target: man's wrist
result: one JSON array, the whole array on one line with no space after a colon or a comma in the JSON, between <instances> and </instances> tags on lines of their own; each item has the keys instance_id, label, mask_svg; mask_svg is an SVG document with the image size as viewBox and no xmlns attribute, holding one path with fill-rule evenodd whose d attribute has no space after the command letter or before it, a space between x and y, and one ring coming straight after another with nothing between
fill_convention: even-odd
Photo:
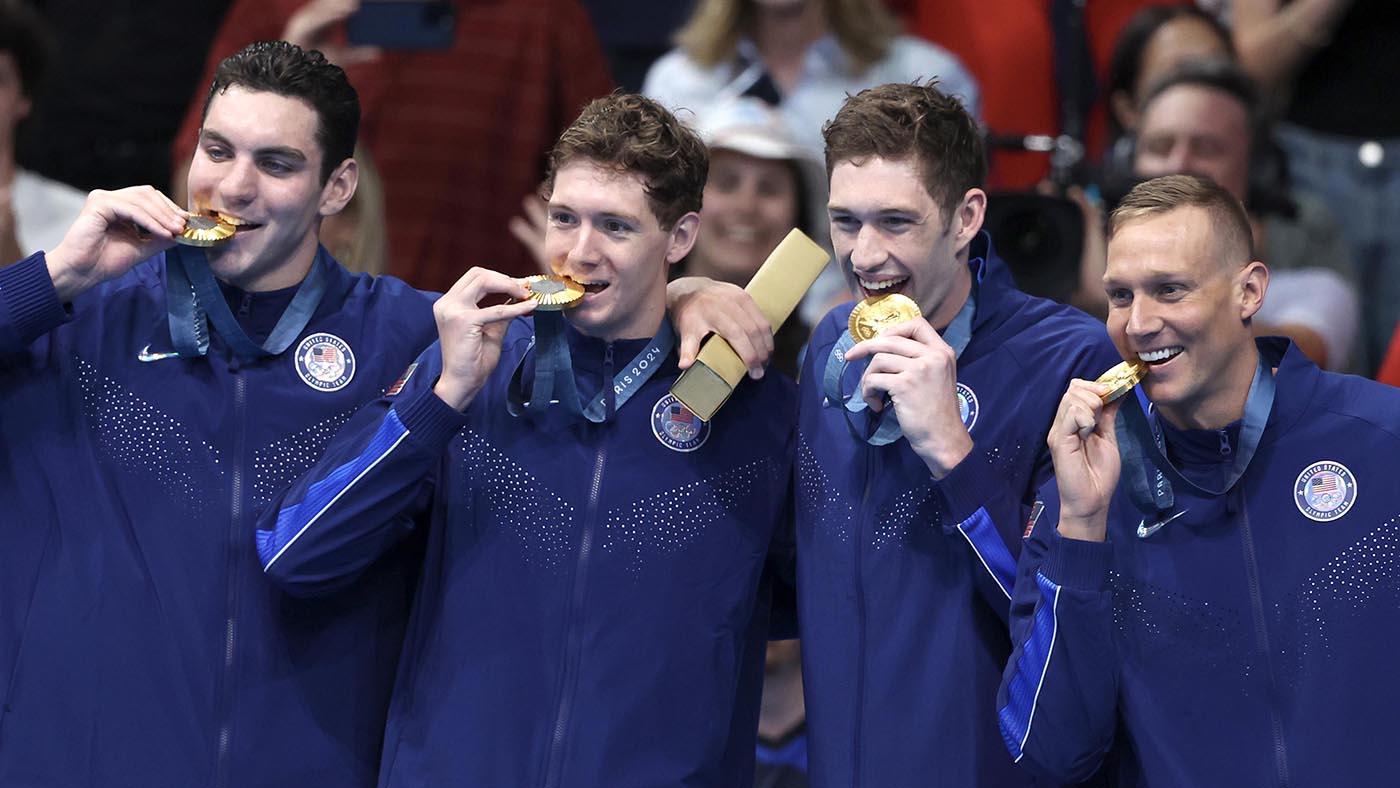
<instances>
[{"instance_id":1,"label":"man's wrist","mask_svg":"<svg viewBox=\"0 0 1400 788\"><path fill-rule=\"evenodd\" d=\"M1066 515L1062 513L1057 528L1062 537L1083 541L1102 542L1106 540L1107 522L1106 514L1101 513L1087 516Z\"/></svg>"},{"instance_id":2,"label":"man's wrist","mask_svg":"<svg viewBox=\"0 0 1400 788\"><path fill-rule=\"evenodd\" d=\"M447 405L460 412L464 412L474 398L475 394L468 385L441 376L434 386L433 391Z\"/></svg>"},{"instance_id":3,"label":"man's wrist","mask_svg":"<svg viewBox=\"0 0 1400 788\"><path fill-rule=\"evenodd\" d=\"M928 448L914 447L915 451L924 461L935 479L940 480L945 477L972 452L974 444L970 436L964 432L944 445Z\"/></svg>"},{"instance_id":4,"label":"man's wrist","mask_svg":"<svg viewBox=\"0 0 1400 788\"><path fill-rule=\"evenodd\" d=\"M60 302L67 304L71 302L91 287L91 283L83 276L76 272L72 266L67 263L61 252L56 250L45 254L45 264L51 280Z\"/></svg>"}]
</instances>

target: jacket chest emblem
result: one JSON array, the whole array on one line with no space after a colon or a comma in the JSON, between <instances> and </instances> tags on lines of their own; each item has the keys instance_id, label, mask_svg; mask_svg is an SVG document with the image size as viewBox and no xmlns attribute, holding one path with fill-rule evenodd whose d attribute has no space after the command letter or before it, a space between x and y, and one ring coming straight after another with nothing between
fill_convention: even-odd
<instances>
[{"instance_id":1,"label":"jacket chest emblem","mask_svg":"<svg viewBox=\"0 0 1400 788\"><path fill-rule=\"evenodd\" d=\"M659 399L653 408L651 419L651 425L655 436L665 447L678 452L691 452L701 447L709 437L711 427L668 393Z\"/></svg>"},{"instance_id":2,"label":"jacket chest emblem","mask_svg":"<svg viewBox=\"0 0 1400 788\"><path fill-rule=\"evenodd\" d=\"M354 377L356 363L354 355L348 344L338 337L327 333L317 333L308 336L299 344L293 358L298 377L311 388L327 392L336 391L346 386Z\"/></svg>"},{"instance_id":3,"label":"jacket chest emblem","mask_svg":"<svg viewBox=\"0 0 1400 788\"><path fill-rule=\"evenodd\" d=\"M960 417L966 429L970 432L977 420L979 413L979 402L973 390L961 381L956 384L956 393Z\"/></svg>"},{"instance_id":4,"label":"jacket chest emblem","mask_svg":"<svg viewBox=\"0 0 1400 788\"><path fill-rule=\"evenodd\" d=\"M1357 499L1357 483L1355 477L1347 467L1334 461L1320 461L1310 465L1299 474L1293 488L1295 503L1303 515L1317 522L1329 522L1340 518L1351 509Z\"/></svg>"}]
</instances>

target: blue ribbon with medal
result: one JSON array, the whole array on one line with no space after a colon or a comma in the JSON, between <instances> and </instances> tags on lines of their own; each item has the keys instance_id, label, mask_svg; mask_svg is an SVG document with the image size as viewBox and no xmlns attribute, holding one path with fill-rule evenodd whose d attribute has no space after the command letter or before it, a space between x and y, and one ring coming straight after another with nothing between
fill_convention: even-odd
<instances>
[{"instance_id":1,"label":"blue ribbon with medal","mask_svg":"<svg viewBox=\"0 0 1400 788\"><path fill-rule=\"evenodd\" d=\"M209 352L210 323L240 359L248 360L279 355L293 343L310 321L325 293L330 259L324 248L319 248L308 274L265 342L260 345L248 337L236 320L201 249L196 247L174 246L165 252L167 288L167 311L171 338L178 356L184 358L204 356Z\"/></svg>"},{"instance_id":2,"label":"blue ribbon with medal","mask_svg":"<svg viewBox=\"0 0 1400 788\"><path fill-rule=\"evenodd\" d=\"M837 342L826 362L823 379L823 387L826 405L841 407L848 427L853 436L873 446L882 446L900 440L902 433L893 407L886 407L874 420L874 428L870 430L868 418L866 425L856 425L856 415L868 409L868 404L858 396L858 390L850 394L842 393L842 381L849 364L845 355L858 342L849 330ZM971 289L965 302L953 320L941 334L944 340L953 350L956 358L960 358L971 339L976 307L979 276L974 276Z\"/></svg>"},{"instance_id":3,"label":"blue ribbon with medal","mask_svg":"<svg viewBox=\"0 0 1400 788\"><path fill-rule=\"evenodd\" d=\"M1209 489L1186 478L1167 457L1165 443L1154 414L1143 408L1142 400L1136 393L1125 403L1115 424L1124 474L1129 484L1128 493L1135 507L1143 513L1144 519L1138 529L1138 536L1145 539L1176 516L1167 516L1175 504L1173 485L1178 485L1203 497L1216 497L1228 493L1244 474L1258 447L1274 400L1276 384L1268 362L1261 356L1247 397L1239 441L1240 445L1223 488L1217 490ZM1155 518L1152 526L1146 523L1148 517Z\"/></svg>"},{"instance_id":4,"label":"blue ribbon with medal","mask_svg":"<svg viewBox=\"0 0 1400 788\"><path fill-rule=\"evenodd\" d=\"M604 388L585 402L580 396L574 376L563 311L538 310L533 314L535 330L535 360L534 379L527 400L523 380L526 355L517 363L508 388L507 409L512 416L544 413L556 399L570 414L580 415L594 423L602 423L607 417L607 392ZM654 375L675 347L675 333L668 319L664 318L657 334L613 379L614 409L618 410Z\"/></svg>"}]
</instances>

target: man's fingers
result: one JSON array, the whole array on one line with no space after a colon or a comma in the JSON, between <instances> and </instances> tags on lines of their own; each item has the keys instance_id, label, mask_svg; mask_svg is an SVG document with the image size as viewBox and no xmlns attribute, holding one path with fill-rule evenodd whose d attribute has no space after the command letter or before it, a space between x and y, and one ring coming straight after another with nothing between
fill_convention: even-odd
<instances>
[{"instance_id":1,"label":"man's fingers","mask_svg":"<svg viewBox=\"0 0 1400 788\"><path fill-rule=\"evenodd\" d=\"M882 373L870 374L868 370L861 380L861 395L866 404L875 412L881 412L885 405L885 399L893 382L891 375Z\"/></svg>"},{"instance_id":2,"label":"man's fingers","mask_svg":"<svg viewBox=\"0 0 1400 788\"><path fill-rule=\"evenodd\" d=\"M916 317L891 326L881 333L880 337L905 337L922 343L935 342L943 342L941 338L924 317Z\"/></svg>"},{"instance_id":3,"label":"man's fingers","mask_svg":"<svg viewBox=\"0 0 1400 788\"><path fill-rule=\"evenodd\" d=\"M506 323L517 318L530 314L536 308L537 304L532 298L521 301L493 306L476 310L478 315L477 322L482 325L488 325L498 323Z\"/></svg>"},{"instance_id":4,"label":"man's fingers","mask_svg":"<svg viewBox=\"0 0 1400 788\"><path fill-rule=\"evenodd\" d=\"M693 364L699 348L700 338L692 334L682 336L680 340L678 366L682 370L688 369Z\"/></svg>"},{"instance_id":5,"label":"man's fingers","mask_svg":"<svg viewBox=\"0 0 1400 788\"><path fill-rule=\"evenodd\" d=\"M877 337L857 343L846 353L846 360L852 361L881 354L896 355L909 358L916 357L928 351L928 345L911 338L886 332Z\"/></svg>"}]
</instances>

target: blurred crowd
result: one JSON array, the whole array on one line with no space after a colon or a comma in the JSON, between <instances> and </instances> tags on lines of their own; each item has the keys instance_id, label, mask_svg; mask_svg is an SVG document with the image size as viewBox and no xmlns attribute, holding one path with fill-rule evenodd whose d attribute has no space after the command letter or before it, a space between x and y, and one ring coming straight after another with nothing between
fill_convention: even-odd
<instances>
[{"instance_id":1,"label":"blurred crowd","mask_svg":"<svg viewBox=\"0 0 1400 788\"><path fill-rule=\"evenodd\" d=\"M820 129L847 96L872 85L934 77L982 121L991 156L989 228L1024 289L1103 313L1104 216L1140 180L1171 173L1206 175L1245 202L1254 226L1256 256L1271 269L1267 306L1254 321L1257 333L1289 335L1318 365L1400 384L1400 106L1383 95L1400 69L1400 5L1391 0L740 0L429 0L410 2L423 16L356 26L375 3L356 0L223 0L94 4L72 0L0 0L0 247L7 262L58 243L89 191L152 183L179 201L213 69L220 60L254 40L283 39L324 52L348 72L363 105L359 188L349 209L323 223L322 243L349 268L398 276L418 288L443 292L472 264L524 276L545 266L540 188L546 150L587 101L620 88L654 97L695 125L713 152L701 235L681 271L743 285L792 226L826 243L826 181ZM798 651L791 643L771 652L760 747L761 786L800 785L805 764ZM834 265L778 339L778 366L792 375L811 323L848 294Z\"/></svg>"}]
</instances>

